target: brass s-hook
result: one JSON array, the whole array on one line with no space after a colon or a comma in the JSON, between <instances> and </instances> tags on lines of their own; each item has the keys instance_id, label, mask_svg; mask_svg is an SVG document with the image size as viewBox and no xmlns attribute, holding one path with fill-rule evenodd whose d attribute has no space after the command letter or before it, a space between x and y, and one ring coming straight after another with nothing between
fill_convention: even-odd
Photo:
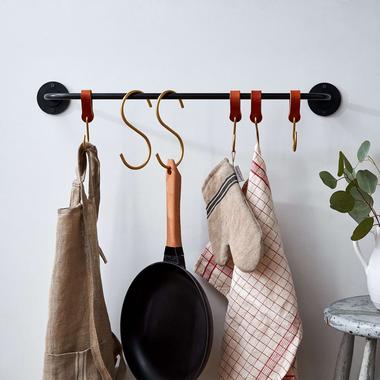
<instances>
[{"instance_id":1,"label":"brass s-hook","mask_svg":"<svg viewBox=\"0 0 380 380\"><path fill-rule=\"evenodd\" d=\"M292 146L293 152L296 152L297 148L298 140L298 135L296 129L296 120L297 119L293 118L292 129Z\"/></svg>"},{"instance_id":2,"label":"brass s-hook","mask_svg":"<svg viewBox=\"0 0 380 380\"><path fill-rule=\"evenodd\" d=\"M90 143L90 139L89 124L88 117L86 117L85 120L86 120L85 123L85 132L82 145L85 146L87 142L88 144Z\"/></svg>"},{"instance_id":3,"label":"brass s-hook","mask_svg":"<svg viewBox=\"0 0 380 380\"><path fill-rule=\"evenodd\" d=\"M259 147L260 147L260 137L258 124L257 119L257 117L254 117L254 122L256 134L256 140Z\"/></svg>"},{"instance_id":4,"label":"brass s-hook","mask_svg":"<svg viewBox=\"0 0 380 380\"><path fill-rule=\"evenodd\" d=\"M237 122L236 117L234 117L233 126L232 140L232 144L231 155L232 165L234 165L236 154L236 134Z\"/></svg>"},{"instance_id":5,"label":"brass s-hook","mask_svg":"<svg viewBox=\"0 0 380 380\"><path fill-rule=\"evenodd\" d=\"M123 120L126 125L141 136L145 141L148 147L148 155L145 161L140 165L135 166L128 163L125 158L122 152L120 155L120 157L124 165L128 167L129 169L134 170L139 170L145 167L149 161L151 157L151 150L152 152L150 140L148 138L145 134L134 126L127 119L124 112L124 108L126 101L131 95L135 94L144 93L141 91L137 90L133 90L129 92L123 97L123 98L120 111L122 120ZM148 105L151 109L152 108L152 104L150 100L148 98L147 100Z\"/></svg>"},{"instance_id":6,"label":"brass s-hook","mask_svg":"<svg viewBox=\"0 0 380 380\"><path fill-rule=\"evenodd\" d=\"M181 152L179 160L174 163L177 167L181 162L184 156L184 144L182 139L180 135L174 130L170 127L162 120L159 109L160 103L161 101L166 95L175 93L175 91L171 90L167 90L163 92L162 92L159 97L157 101L156 112L156 116L160 124L177 138L179 142L181 150ZM169 171L170 171L170 167L165 164L164 163L160 157L161 156L157 153L156 152L156 157L160 165ZM180 104L181 108L184 108L184 104L182 100L183 99L178 99Z\"/></svg>"}]
</instances>

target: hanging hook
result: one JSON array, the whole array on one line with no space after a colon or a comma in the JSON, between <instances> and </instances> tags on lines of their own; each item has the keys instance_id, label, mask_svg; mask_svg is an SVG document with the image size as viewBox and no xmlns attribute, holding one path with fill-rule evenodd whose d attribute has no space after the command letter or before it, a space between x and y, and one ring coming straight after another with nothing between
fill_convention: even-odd
<instances>
[{"instance_id":1,"label":"hanging hook","mask_svg":"<svg viewBox=\"0 0 380 380\"><path fill-rule=\"evenodd\" d=\"M124 165L128 167L129 169L134 170L139 170L145 167L149 161L151 157L151 145L150 141L146 135L141 131L135 127L132 123L128 121L125 115L124 110L125 105L126 101L131 95L143 93L142 91L138 90L133 90L129 92L123 97L123 98L120 110L122 120L123 120L126 125L141 136L145 141L148 147L148 155L145 161L140 165L134 166L128 163L125 158L122 152L120 155L120 157ZM148 98L147 100L148 105L151 109L152 108L152 104L150 100Z\"/></svg>"},{"instance_id":2,"label":"hanging hook","mask_svg":"<svg viewBox=\"0 0 380 380\"><path fill-rule=\"evenodd\" d=\"M229 118L233 123L232 144L231 157L232 161L232 165L234 165L236 154L236 136L237 122L241 121L242 114L241 116L240 97L240 91L236 90L231 90L230 93L230 114Z\"/></svg>"},{"instance_id":3,"label":"hanging hook","mask_svg":"<svg viewBox=\"0 0 380 380\"><path fill-rule=\"evenodd\" d=\"M256 134L256 140L259 147L260 147L260 139L259 130L258 126L257 117L254 117L254 122Z\"/></svg>"},{"instance_id":4,"label":"hanging hook","mask_svg":"<svg viewBox=\"0 0 380 380\"><path fill-rule=\"evenodd\" d=\"M232 143L231 157L232 161L232 165L234 165L236 154L236 131L237 121L236 117L234 117L233 126Z\"/></svg>"},{"instance_id":5,"label":"hanging hook","mask_svg":"<svg viewBox=\"0 0 380 380\"><path fill-rule=\"evenodd\" d=\"M292 137L292 145L293 151L294 153L297 149L298 138L298 134L296 130L296 123L295 118L293 118Z\"/></svg>"},{"instance_id":6,"label":"hanging hook","mask_svg":"<svg viewBox=\"0 0 380 380\"><path fill-rule=\"evenodd\" d=\"M301 92L298 90L291 90L290 93L290 107L288 119L292 124L292 148L294 153L297 149L298 139L298 135L296 129L296 123L301 119L300 110L301 96Z\"/></svg>"},{"instance_id":7,"label":"hanging hook","mask_svg":"<svg viewBox=\"0 0 380 380\"><path fill-rule=\"evenodd\" d=\"M177 138L179 142L181 150L180 158L179 159L175 164L177 166L180 164L184 156L184 144L182 139L180 135L174 130L170 127L162 120L159 109L160 104L161 100L167 95L176 93L172 90L167 90L163 92L162 92L158 98L156 108L156 116L160 124ZM165 164L164 163L158 153L156 153L156 157L160 165L166 169L169 172L171 168ZM183 99L178 99L180 104L181 108L184 108L184 104L182 100Z\"/></svg>"},{"instance_id":8,"label":"hanging hook","mask_svg":"<svg viewBox=\"0 0 380 380\"><path fill-rule=\"evenodd\" d=\"M90 139L89 124L93 119L94 117L92 99L92 91L90 90L82 90L81 93L81 101L82 113L81 117L84 122L86 127L83 141L83 145L90 142Z\"/></svg>"},{"instance_id":9,"label":"hanging hook","mask_svg":"<svg viewBox=\"0 0 380 380\"><path fill-rule=\"evenodd\" d=\"M81 144L85 145L86 143L90 143L90 139L89 126L88 117L86 117L85 126L85 131L83 139L83 143Z\"/></svg>"},{"instance_id":10,"label":"hanging hook","mask_svg":"<svg viewBox=\"0 0 380 380\"><path fill-rule=\"evenodd\" d=\"M261 91L257 90L253 90L252 92L251 90L251 109L250 120L254 123L256 132L256 138L259 149L260 149L260 140L258 124L262 121L261 105L262 101Z\"/></svg>"}]
</instances>

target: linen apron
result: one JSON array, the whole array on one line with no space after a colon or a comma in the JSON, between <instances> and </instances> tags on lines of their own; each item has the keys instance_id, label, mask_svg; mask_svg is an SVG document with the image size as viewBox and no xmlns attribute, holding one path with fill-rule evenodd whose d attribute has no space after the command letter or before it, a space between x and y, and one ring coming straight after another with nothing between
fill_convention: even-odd
<instances>
[{"instance_id":1,"label":"linen apron","mask_svg":"<svg viewBox=\"0 0 380 380\"><path fill-rule=\"evenodd\" d=\"M50 292L49 312L44 363L43 380L99 380L126 379L126 367L122 354L120 343L112 333L104 298L101 280L99 255L106 261L98 244L97 229L97 221L100 199L100 171L96 147L88 143L79 147L77 177L73 184L69 208L58 209L58 219L55 261ZM86 171L88 172L89 193L87 197L84 187ZM119 356L119 366L115 366Z\"/></svg>"},{"instance_id":2,"label":"linen apron","mask_svg":"<svg viewBox=\"0 0 380 380\"><path fill-rule=\"evenodd\" d=\"M297 379L297 373L295 365L296 353L302 337L302 325L298 310L296 295L290 269L284 252L277 219L275 214L269 182L266 172L266 165L256 144L248 182L244 188L248 202L262 230L263 236L263 257L255 270L250 273L243 272L236 267L231 260L224 266L216 264L210 242L204 249L196 265L195 271L229 300L225 320L225 328L223 340L222 357L219 374L221 380L268 380Z\"/></svg>"}]
</instances>

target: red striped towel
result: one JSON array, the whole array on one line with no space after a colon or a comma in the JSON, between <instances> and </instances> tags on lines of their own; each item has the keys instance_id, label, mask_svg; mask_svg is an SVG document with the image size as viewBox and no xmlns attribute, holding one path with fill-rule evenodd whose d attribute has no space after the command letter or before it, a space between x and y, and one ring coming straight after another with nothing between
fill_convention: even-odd
<instances>
[{"instance_id":1,"label":"red striped towel","mask_svg":"<svg viewBox=\"0 0 380 380\"><path fill-rule=\"evenodd\" d=\"M264 249L264 256L255 271L246 274L229 262L224 266L220 266L215 263L210 244L206 246L196 265L196 272L228 298L228 305L225 322L222 359L220 367L220 379L226 380L267 379L275 380L288 379L298 379L295 365L296 353L302 337L302 327L291 273L284 253L277 219L275 215L269 182L266 173L265 163L256 146L248 182L246 197L262 229Z\"/></svg>"}]
</instances>

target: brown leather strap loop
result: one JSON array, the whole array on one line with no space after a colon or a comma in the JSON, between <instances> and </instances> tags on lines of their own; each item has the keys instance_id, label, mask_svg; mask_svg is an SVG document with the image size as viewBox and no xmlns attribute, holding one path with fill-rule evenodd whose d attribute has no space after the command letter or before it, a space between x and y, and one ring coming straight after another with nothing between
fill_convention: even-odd
<instances>
[{"instance_id":1,"label":"brown leather strap loop","mask_svg":"<svg viewBox=\"0 0 380 380\"><path fill-rule=\"evenodd\" d=\"M230 93L230 117L229 117L232 122L238 122L240 121L242 117L240 103L240 91L238 90L231 90Z\"/></svg>"},{"instance_id":2,"label":"brown leather strap loop","mask_svg":"<svg viewBox=\"0 0 380 380\"><path fill-rule=\"evenodd\" d=\"M301 119L300 110L301 96L301 92L298 90L291 90L290 93L290 103L289 114L288 118L290 122L297 122Z\"/></svg>"},{"instance_id":3,"label":"brown leather strap loop","mask_svg":"<svg viewBox=\"0 0 380 380\"><path fill-rule=\"evenodd\" d=\"M262 121L261 104L261 91L257 90L253 90L252 92L251 90L251 107L250 120L254 123L259 123Z\"/></svg>"},{"instance_id":4,"label":"brown leather strap loop","mask_svg":"<svg viewBox=\"0 0 380 380\"><path fill-rule=\"evenodd\" d=\"M88 123L92 121L94 117L93 109L92 104L92 91L90 90L82 90L81 93L81 97L82 115L82 119L85 123L87 121Z\"/></svg>"}]
</instances>

